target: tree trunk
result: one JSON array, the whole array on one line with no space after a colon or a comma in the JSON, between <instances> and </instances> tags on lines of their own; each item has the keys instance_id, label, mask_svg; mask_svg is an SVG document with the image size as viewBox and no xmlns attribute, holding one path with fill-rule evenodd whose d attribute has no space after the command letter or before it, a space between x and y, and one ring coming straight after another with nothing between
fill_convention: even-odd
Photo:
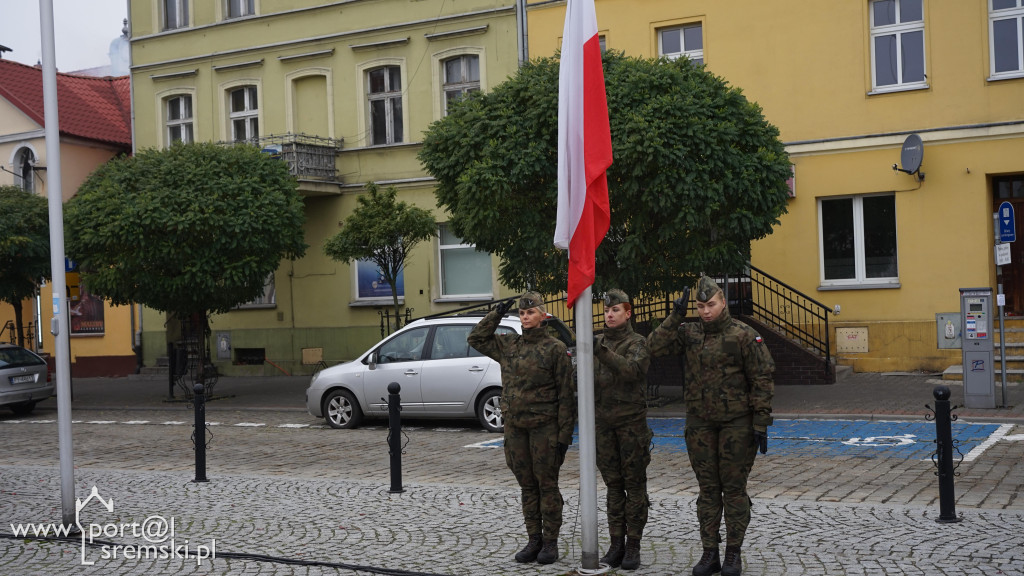
<instances>
[{"instance_id":1,"label":"tree trunk","mask_svg":"<svg viewBox=\"0 0 1024 576\"><path fill-rule=\"evenodd\" d=\"M395 329L396 331L401 328L400 306L394 282L391 285L394 306L395 312Z\"/></svg>"},{"instance_id":2,"label":"tree trunk","mask_svg":"<svg viewBox=\"0 0 1024 576\"><path fill-rule=\"evenodd\" d=\"M13 306L15 315L14 324L15 331L17 335L17 342L20 347L25 347L25 342L23 326L23 313L21 303Z\"/></svg>"}]
</instances>

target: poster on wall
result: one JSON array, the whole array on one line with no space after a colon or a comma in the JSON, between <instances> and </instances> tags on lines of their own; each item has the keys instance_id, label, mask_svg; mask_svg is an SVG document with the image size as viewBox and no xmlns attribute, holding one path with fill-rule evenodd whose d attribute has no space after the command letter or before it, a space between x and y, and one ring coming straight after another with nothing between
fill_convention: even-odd
<instances>
[{"instance_id":1,"label":"poster on wall","mask_svg":"<svg viewBox=\"0 0 1024 576\"><path fill-rule=\"evenodd\" d=\"M71 334L103 334L105 330L104 308L103 301L90 293L84 284L79 287L79 299L70 303L69 307Z\"/></svg>"},{"instance_id":2,"label":"poster on wall","mask_svg":"<svg viewBox=\"0 0 1024 576\"><path fill-rule=\"evenodd\" d=\"M356 298L360 300L369 299L392 299L392 289L385 279L380 269L374 262L367 260L356 260L357 292ZM399 298L404 298L404 272L400 272L396 281L396 290Z\"/></svg>"}]
</instances>

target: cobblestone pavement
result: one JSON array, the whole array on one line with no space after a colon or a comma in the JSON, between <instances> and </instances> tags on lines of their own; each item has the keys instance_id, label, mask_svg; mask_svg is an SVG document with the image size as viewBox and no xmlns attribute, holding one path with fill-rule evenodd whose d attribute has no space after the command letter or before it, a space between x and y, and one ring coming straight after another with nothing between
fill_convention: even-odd
<instances>
[{"instance_id":1,"label":"cobblestone pavement","mask_svg":"<svg viewBox=\"0 0 1024 576\"><path fill-rule=\"evenodd\" d=\"M206 483L195 483L190 425L163 422L190 422L191 412L183 408L167 410L75 410L73 424L76 496L85 500L93 486L114 504L113 513L90 502L82 523L129 525L155 516L174 521L177 544L186 539L193 546L216 546L216 559L108 559L97 546L83 552L92 565L83 565L81 543L0 538L0 565L4 574L355 574L412 572L453 575L567 574L579 563L578 456L570 451L560 480L567 504L561 544L563 557L552 566L520 565L510 559L524 542L518 490L498 448L469 447L499 437L464 423L416 423L404 430L403 493L391 494L386 429L380 425L353 430L323 429L322 422L298 411L221 409L208 413L210 440ZM932 461L897 457L858 457L844 454L759 456L749 484L755 510L744 553L745 574L1024 574L1024 425L1012 424L976 458L962 463L956 482L958 523L939 523L938 485ZM29 419L0 415L0 432L6 444L0 458L0 534L11 534L14 524L59 522L61 512L55 413L43 410ZM696 484L683 451L657 450L650 466L651 519L644 537L643 566L635 574L688 574L700 553L694 509ZM130 533L98 538L122 544L146 544ZM599 510L600 551L606 547L604 517ZM238 556L256 553L279 558L271 562ZM598 508L603 509L604 494L599 480ZM287 564L282 559L315 564Z\"/></svg>"}]
</instances>

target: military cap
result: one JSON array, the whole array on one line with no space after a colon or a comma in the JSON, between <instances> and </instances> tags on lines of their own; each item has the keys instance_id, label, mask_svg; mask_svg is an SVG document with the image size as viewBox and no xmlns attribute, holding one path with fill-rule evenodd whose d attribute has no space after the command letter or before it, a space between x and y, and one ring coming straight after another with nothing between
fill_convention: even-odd
<instances>
[{"instance_id":1,"label":"military cap","mask_svg":"<svg viewBox=\"0 0 1024 576\"><path fill-rule=\"evenodd\" d=\"M519 309L522 310L533 308L537 308L542 312L546 313L546 310L543 298L538 292L532 291L528 291L521 296L518 302Z\"/></svg>"},{"instance_id":2,"label":"military cap","mask_svg":"<svg viewBox=\"0 0 1024 576\"><path fill-rule=\"evenodd\" d=\"M605 292L604 301L605 307L611 307L618 304L629 303L629 297L624 291L617 289L613 289Z\"/></svg>"},{"instance_id":3,"label":"military cap","mask_svg":"<svg viewBox=\"0 0 1024 576\"><path fill-rule=\"evenodd\" d=\"M707 302L717 293L721 292L721 288L716 284L714 280L704 274L698 281L696 296L696 300L702 302Z\"/></svg>"}]
</instances>

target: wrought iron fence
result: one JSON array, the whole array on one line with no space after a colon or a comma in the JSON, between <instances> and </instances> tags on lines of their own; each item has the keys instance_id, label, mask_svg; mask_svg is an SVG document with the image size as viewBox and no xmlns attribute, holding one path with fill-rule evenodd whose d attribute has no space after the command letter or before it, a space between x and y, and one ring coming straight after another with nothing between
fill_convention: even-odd
<instances>
[{"instance_id":1,"label":"wrought iron fence","mask_svg":"<svg viewBox=\"0 0 1024 576\"><path fill-rule=\"evenodd\" d=\"M12 344L18 344L18 334L17 327L13 320L8 320L0 330L0 341L4 340L4 334L7 334L8 341ZM35 338L35 324L30 322L22 327L25 343L33 342Z\"/></svg>"}]
</instances>

